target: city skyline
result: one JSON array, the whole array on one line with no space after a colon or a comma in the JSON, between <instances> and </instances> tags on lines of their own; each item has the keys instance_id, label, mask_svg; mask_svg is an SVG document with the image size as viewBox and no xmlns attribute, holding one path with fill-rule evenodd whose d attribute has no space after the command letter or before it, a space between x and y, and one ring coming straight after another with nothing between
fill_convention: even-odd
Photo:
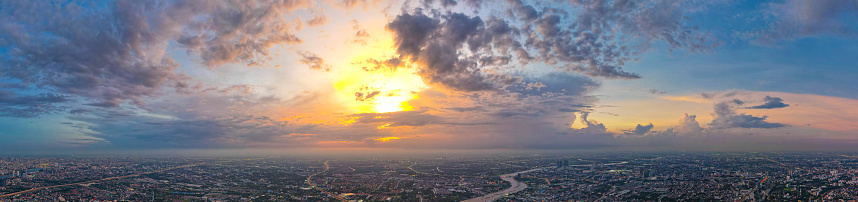
<instances>
[{"instance_id":1,"label":"city skyline","mask_svg":"<svg viewBox=\"0 0 858 202\"><path fill-rule=\"evenodd\" d=\"M856 151L858 144L858 48L858 0L705 1L616 1L430 0L408 1L352 0L213 1L203 0L115 1L60 1L0 1L0 154L26 154L188 152L232 155L310 151L338 153L437 150L529 151L534 150L615 151Z\"/></svg>"}]
</instances>

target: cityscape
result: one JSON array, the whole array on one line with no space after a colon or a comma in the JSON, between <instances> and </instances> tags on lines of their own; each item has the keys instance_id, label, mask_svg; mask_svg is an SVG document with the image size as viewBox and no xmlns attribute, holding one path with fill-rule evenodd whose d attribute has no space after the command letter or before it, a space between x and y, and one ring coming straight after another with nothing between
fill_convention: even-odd
<instances>
[{"instance_id":1,"label":"cityscape","mask_svg":"<svg viewBox=\"0 0 858 202\"><path fill-rule=\"evenodd\" d=\"M754 153L547 153L444 156L357 158L333 158L327 159L283 156L215 158L66 156L62 157L0 157L0 201L464 201L468 202L479 201L851 201L858 200L858 155L839 153Z\"/></svg>"}]
</instances>

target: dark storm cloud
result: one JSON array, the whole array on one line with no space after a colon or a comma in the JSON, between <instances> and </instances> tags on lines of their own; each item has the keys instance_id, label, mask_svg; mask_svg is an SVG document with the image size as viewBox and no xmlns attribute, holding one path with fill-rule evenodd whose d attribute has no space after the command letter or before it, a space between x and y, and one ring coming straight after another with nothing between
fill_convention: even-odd
<instances>
[{"instance_id":1,"label":"dark storm cloud","mask_svg":"<svg viewBox=\"0 0 858 202\"><path fill-rule=\"evenodd\" d=\"M185 77L175 70L179 67L166 53L167 45L174 41L191 52L198 54L204 64L213 66L233 62L255 65L264 62L268 57L267 49L276 44L291 44L301 42L287 28L280 16L293 9L305 5L304 1L215 1L193 0L159 1L109 1L104 4L68 2L24 1L0 1L0 78L19 80L25 85L71 95L81 96L93 101L90 106L115 107L126 101L131 101L140 107L144 104L141 98L155 96L161 88Z\"/></svg>"},{"instance_id":2,"label":"dark storm cloud","mask_svg":"<svg viewBox=\"0 0 858 202\"><path fill-rule=\"evenodd\" d=\"M714 105L715 118L709 125L714 128L776 128L785 127L789 125L778 123L772 123L765 120L767 116L758 117L742 113L738 114L734 111L731 105L727 102L721 102Z\"/></svg>"},{"instance_id":3,"label":"dark storm cloud","mask_svg":"<svg viewBox=\"0 0 858 202\"><path fill-rule=\"evenodd\" d=\"M747 109L767 109L784 108L789 106L789 104L787 104L783 103L783 99L782 99L778 97L774 97L766 96L764 99L764 104L759 105L755 106L747 107Z\"/></svg>"},{"instance_id":4,"label":"dark storm cloud","mask_svg":"<svg viewBox=\"0 0 858 202\"><path fill-rule=\"evenodd\" d=\"M397 53L413 62L418 62L426 66L418 72L427 82L441 85L455 90L470 91L490 90L494 88L492 84L488 82L485 76L474 60L460 59L459 49L463 48L464 44L470 35L477 34L483 23L479 17L471 17L458 13L443 15L444 22L419 12L414 14L403 14L398 16L387 25L387 29L395 33L394 40L397 46Z\"/></svg>"},{"instance_id":5,"label":"dark storm cloud","mask_svg":"<svg viewBox=\"0 0 858 202\"><path fill-rule=\"evenodd\" d=\"M67 97L62 95L47 93L36 95L23 95L10 91L0 89L0 116L24 118L32 118L47 114L55 113L66 110L67 107L57 105L68 101Z\"/></svg>"},{"instance_id":6,"label":"dark storm cloud","mask_svg":"<svg viewBox=\"0 0 858 202\"><path fill-rule=\"evenodd\" d=\"M634 129L624 130L623 131L624 134L629 135L641 136L645 135L651 131L654 127L654 125L650 123L650 124L647 125L643 125L637 124L635 128Z\"/></svg>"},{"instance_id":7,"label":"dark storm cloud","mask_svg":"<svg viewBox=\"0 0 858 202\"><path fill-rule=\"evenodd\" d=\"M651 4L628 1L572 1L573 11L550 7L542 8L543 12L531 5L519 0L509 0L500 3L507 4L517 19L504 19L492 16L484 20L479 16L471 16L461 13L436 11L426 14L422 8L401 14L387 25L387 29L394 33L397 52L402 58L422 65L419 73L427 82L460 91L475 91L494 90L506 85L496 83L493 77L497 77L495 72L486 70L516 62L523 64L542 62L565 70L578 72L593 77L636 79L640 75L622 70L622 65L649 49L652 43L663 40L672 49L682 49L694 52L707 51L717 46L717 42L693 28L682 24L686 16L681 12L683 3L675 1L660 1Z\"/></svg>"}]
</instances>

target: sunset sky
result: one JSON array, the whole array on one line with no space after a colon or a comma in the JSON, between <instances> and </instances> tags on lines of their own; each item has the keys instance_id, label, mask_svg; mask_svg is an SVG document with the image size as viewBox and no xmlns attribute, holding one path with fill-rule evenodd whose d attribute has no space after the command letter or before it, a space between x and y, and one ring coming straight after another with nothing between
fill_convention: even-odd
<instances>
[{"instance_id":1,"label":"sunset sky","mask_svg":"<svg viewBox=\"0 0 858 202\"><path fill-rule=\"evenodd\" d=\"M610 151L809 151L856 150L858 141L858 0L782 0L770 1L702 0L678 1L570 0L544 1L508 0L422 0L400 1L366 0L267 0L0 1L0 152L207 149L261 149L273 151L291 149L543 149Z\"/></svg>"}]
</instances>

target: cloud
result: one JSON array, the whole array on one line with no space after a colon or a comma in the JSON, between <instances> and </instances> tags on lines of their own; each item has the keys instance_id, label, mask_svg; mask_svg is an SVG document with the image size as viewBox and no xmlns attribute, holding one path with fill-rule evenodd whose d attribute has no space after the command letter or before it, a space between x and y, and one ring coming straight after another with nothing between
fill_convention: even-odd
<instances>
[{"instance_id":1,"label":"cloud","mask_svg":"<svg viewBox=\"0 0 858 202\"><path fill-rule=\"evenodd\" d=\"M585 134L602 134L607 133L607 129L604 125L604 124L596 122L597 121L588 120L589 113L587 112L582 112L580 116L581 118L581 123L583 123L586 127L577 130Z\"/></svg>"},{"instance_id":2,"label":"cloud","mask_svg":"<svg viewBox=\"0 0 858 202\"><path fill-rule=\"evenodd\" d=\"M405 66L404 62L400 59L396 57L384 60L380 60L369 58L362 63L354 63L360 65L365 65L361 67L364 71L368 71L387 70L392 72L398 70L396 69Z\"/></svg>"},{"instance_id":3,"label":"cloud","mask_svg":"<svg viewBox=\"0 0 858 202\"><path fill-rule=\"evenodd\" d=\"M450 7L455 6L459 3L455 0L421 0L423 5L426 6L430 6L436 2L440 2L438 3L443 7Z\"/></svg>"},{"instance_id":4,"label":"cloud","mask_svg":"<svg viewBox=\"0 0 858 202\"><path fill-rule=\"evenodd\" d=\"M92 112L92 110L84 109L72 109L74 110L70 110L69 113L73 115L80 115L85 113Z\"/></svg>"},{"instance_id":5,"label":"cloud","mask_svg":"<svg viewBox=\"0 0 858 202\"><path fill-rule=\"evenodd\" d=\"M825 36L832 36L853 37L858 36L858 27L854 23L858 18L858 1L854 0L819 0L815 1L793 0L787 0L780 3L769 3L767 10L768 26L764 30L746 33L760 41L767 43L776 42L782 40L791 40L804 37Z\"/></svg>"},{"instance_id":6,"label":"cloud","mask_svg":"<svg viewBox=\"0 0 858 202\"><path fill-rule=\"evenodd\" d=\"M479 17L469 17L463 14L457 13L443 16L444 22L421 13L409 14L398 15L386 28L395 34L394 40L397 47L397 53L413 62L421 63L423 67L419 72L426 82L461 91L477 91L494 89L493 85L488 81L481 69L477 68L472 60L460 59L459 49L463 47L465 41L469 35L475 34L482 23Z\"/></svg>"},{"instance_id":7,"label":"cloud","mask_svg":"<svg viewBox=\"0 0 858 202\"><path fill-rule=\"evenodd\" d=\"M784 108L789 106L789 104L782 103L783 99L782 99L778 97L774 97L766 96L764 99L765 104L755 106L747 107L747 109L767 109Z\"/></svg>"},{"instance_id":8,"label":"cloud","mask_svg":"<svg viewBox=\"0 0 858 202\"><path fill-rule=\"evenodd\" d=\"M734 99L730 101L732 103L738 105L743 105L744 103L744 101L738 99Z\"/></svg>"},{"instance_id":9,"label":"cloud","mask_svg":"<svg viewBox=\"0 0 858 202\"><path fill-rule=\"evenodd\" d=\"M729 102L721 102L714 105L715 115L714 113L715 118L709 125L714 128L776 128L785 127L789 125L778 123L771 123L766 121L767 116L758 117L741 113L743 114L738 114L733 110L731 105L729 105Z\"/></svg>"},{"instance_id":10,"label":"cloud","mask_svg":"<svg viewBox=\"0 0 858 202\"><path fill-rule=\"evenodd\" d=\"M365 29L360 28L360 26L356 20L353 20L349 23L352 24L353 31L356 31L354 37L351 42L352 43L358 44L365 45L367 44L370 38L370 36L369 32Z\"/></svg>"},{"instance_id":11,"label":"cloud","mask_svg":"<svg viewBox=\"0 0 858 202\"><path fill-rule=\"evenodd\" d=\"M656 41L664 41L673 49L684 49L693 52L707 51L717 46L717 42L706 34L683 24L684 15L681 11L683 4L671 1L660 1L654 4L614 3L602 1L572 1L572 5L576 10L566 11L559 8L547 7L540 13L532 6L518 0L504 1L520 19L507 19L491 16L484 20L480 15L470 16L463 13L449 12L444 13L434 12L427 14L420 8L397 16L385 27L393 33L397 53L402 58L421 65L419 73L426 82L458 91L477 91L496 90L506 85L494 81L500 73L492 70L514 62L524 65L534 62L541 62L569 71L573 71L594 77L631 79L640 78L639 74L623 71L623 64L645 51Z\"/></svg>"},{"instance_id":12,"label":"cloud","mask_svg":"<svg viewBox=\"0 0 858 202\"><path fill-rule=\"evenodd\" d=\"M250 115L242 116L199 117L191 119L184 119L168 120L144 117L138 115L127 117L122 121L115 122L105 121L98 121L99 118L75 117L80 121L95 121L99 124L85 128L90 132L85 133L89 136L107 141L102 143L109 143L109 147L148 148L237 148L279 141L274 138L300 131L287 123L274 121L267 117ZM279 142L287 145L290 139L278 139L286 142Z\"/></svg>"},{"instance_id":13,"label":"cloud","mask_svg":"<svg viewBox=\"0 0 858 202\"><path fill-rule=\"evenodd\" d=\"M308 66L310 69L321 70L330 71L331 66L325 63L324 59L313 53L303 51L297 53L302 57L299 61L304 64Z\"/></svg>"},{"instance_id":14,"label":"cloud","mask_svg":"<svg viewBox=\"0 0 858 202\"><path fill-rule=\"evenodd\" d=\"M355 95L357 101L370 101L374 99L375 97L381 93L381 91L372 91L370 92L365 93L363 92L356 92Z\"/></svg>"},{"instance_id":15,"label":"cloud","mask_svg":"<svg viewBox=\"0 0 858 202\"><path fill-rule=\"evenodd\" d=\"M233 63L253 65L264 64L271 45L288 45L302 43L292 32L303 20L281 19L293 10L315 3L300 1L216 1L178 0L145 2L119 0L92 9L58 8L38 2L2 2L0 7L26 11L47 10L47 17L21 15L0 8L0 94L0 117L31 117L69 110L75 126L95 144L136 148L247 148L315 145L319 142L347 142L355 146L401 146L476 148L605 148L644 145L626 139L657 142L681 136L705 136L721 129L754 128L754 132L787 126L767 118L737 113L738 106L752 106L746 97L733 98L735 91L690 97L658 97L707 103L727 101L721 110L716 103L715 120L706 128L701 127L696 115L685 114L674 127L656 132L654 125L623 126L627 130L607 131L611 122L599 123L593 116L610 113L596 107L601 96L592 94L601 85L599 79L634 79L642 76L623 67L654 47L667 47L672 51L705 52L719 44L715 39L687 24L687 4L681 1L658 1L643 3L628 1L570 1L572 6L514 0L496 1L469 0L451 1L423 1L442 8L404 8L402 14L388 17L386 29L393 33L396 53L355 61L356 67L379 74L409 68L433 87L413 92L360 88L353 99L363 102L373 102L390 93L411 93L417 98L404 102L417 111L349 114L352 94L337 95L333 88L297 90L299 95L282 95L296 90L279 82L272 86L255 86L239 84L260 74L249 74L238 79L229 78L223 86L204 87L178 69L178 64L167 52L189 52L191 60L211 67ZM313 69L330 69L330 57L297 50L298 61ZM791 100L791 110L767 110L783 113L806 105L798 99L773 94L760 107L775 108L787 106L779 97ZM352 29L346 29L346 43L366 44L371 35L354 21ZM365 7L378 1L339 0L345 7ZM319 26L328 20L323 14L306 22L310 26ZM401 137L381 145L364 145L382 137ZM477 7L486 3L481 15L463 6ZM797 122L783 122L780 115L768 114L776 121L798 126ZM81 97L86 105L66 107ZM827 123L831 125L853 124L849 120ZM660 95L665 91L653 89L649 93ZM117 107L130 102L139 107ZM317 96L329 96L322 103ZM837 109L830 116L839 117ZM172 87L177 91L162 90Z\"/></svg>"},{"instance_id":16,"label":"cloud","mask_svg":"<svg viewBox=\"0 0 858 202\"><path fill-rule=\"evenodd\" d=\"M458 107L442 108L445 109L452 110L458 112L462 112L479 111L485 111L484 107L482 106L475 106L473 107Z\"/></svg>"},{"instance_id":17,"label":"cloud","mask_svg":"<svg viewBox=\"0 0 858 202\"><path fill-rule=\"evenodd\" d=\"M0 89L0 116L24 118L34 118L46 114L50 114L66 110L68 107L58 105L68 101L67 96L56 94L47 93L36 95L23 95L13 92Z\"/></svg>"},{"instance_id":18,"label":"cloud","mask_svg":"<svg viewBox=\"0 0 858 202\"><path fill-rule=\"evenodd\" d=\"M426 110L417 110L413 111L405 111L385 113L366 113L350 115L350 117L356 118L356 123L361 124L389 124L388 127L409 126L424 126L430 124L440 124L444 123L442 118L434 115L428 114Z\"/></svg>"},{"instance_id":19,"label":"cloud","mask_svg":"<svg viewBox=\"0 0 858 202\"><path fill-rule=\"evenodd\" d=\"M308 4L304 1L291 0L281 1L213 1L191 0L165 1L138 1L120 0L97 4L82 5L76 2L66 2L57 7L55 2L21 1L14 2L2 1L0 8L0 38L4 39L0 44L0 78L18 80L24 85L53 90L59 93L84 97L93 101L90 106L115 107L128 100L139 106L144 105L142 98L156 96L162 87L187 77L176 71L179 66L166 54L168 44L173 42L199 56L204 64L212 66L230 63L262 64L268 57L268 49L275 44L294 44L302 41L292 34L281 18L282 14Z\"/></svg>"},{"instance_id":20,"label":"cloud","mask_svg":"<svg viewBox=\"0 0 858 202\"><path fill-rule=\"evenodd\" d=\"M506 0L507 3L511 5L511 9L515 15L516 15L521 19L525 21L530 21L534 20L539 16L536 10L533 6L529 5L526 5L523 1L519 0Z\"/></svg>"},{"instance_id":21,"label":"cloud","mask_svg":"<svg viewBox=\"0 0 858 202\"><path fill-rule=\"evenodd\" d=\"M365 9L369 7L370 6L374 6L379 2L381 1L375 0L371 0L373 1L367 0L341 0L337 5L342 8L349 9L353 9L359 6L360 6Z\"/></svg>"},{"instance_id":22,"label":"cloud","mask_svg":"<svg viewBox=\"0 0 858 202\"><path fill-rule=\"evenodd\" d=\"M624 130L623 133L627 135L641 136L645 135L651 131L654 127L654 125L650 123L651 124L645 125L643 125L637 124L635 128L634 129Z\"/></svg>"},{"instance_id":23,"label":"cloud","mask_svg":"<svg viewBox=\"0 0 858 202\"><path fill-rule=\"evenodd\" d=\"M600 86L599 82L589 77L577 75L569 73L563 73L554 72L544 75L537 76L531 75L526 76L519 82L514 82L514 84L507 87L505 89L511 92L519 93L527 95L540 95L544 94L555 95L573 95L578 96L596 89Z\"/></svg>"},{"instance_id":24,"label":"cloud","mask_svg":"<svg viewBox=\"0 0 858 202\"><path fill-rule=\"evenodd\" d=\"M681 119L679 120L679 124L675 127L675 131L679 133L680 134L701 134L704 130L697 121L696 119L696 115L690 115L686 113L685 113Z\"/></svg>"},{"instance_id":25,"label":"cloud","mask_svg":"<svg viewBox=\"0 0 858 202\"><path fill-rule=\"evenodd\" d=\"M474 9L480 9L482 8L482 4L486 2L488 0L464 0L465 4L466 5L471 8Z\"/></svg>"},{"instance_id":26,"label":"cloud","mask_svg":"<svg viewBox=\"0 0 858 202\"><path fill-rule=\"evenodd\" d=\"M202 93L210 92L210 91L219 93L224 94L236 93L245 95L250 94L254 91L257 86L249 85L230 85L232 86L222 87L224 88L214 87L201 90Z\"/></svg>"},{"instance_id":27,"label":"cloud","mask_svg":"<svg viewBox=\"0 0 858 202\"><path fill-rule=\"evenodd\" d=\"M575 118L568 116L574 112L589 112L595 99L586 95L599 87L600 83L589 77L568 73L553 72L543 75L530 75L513 77L514 82L503 88L504 92L482 92L470 94L463 98L472 104L457 107L457 103L448 103L446 109L451 109L455 111L467 111L472 114L483 115L490 119L526 119L559 121L553 119L560 117Z\"/></svg>"},{"instance_id":28,"label":"cloud","mask_svg":"<svg viewBox=\"0 0 858 202\"><path fill-rule=\"evenodd\" d=\"M779 123L773 123L766 120L769 116L755 116L742 113L738 113L734 110L747 103L735 97L739 97L747 100L747 97L757 97L757 93L748 91L736 90L731 90L720 92L709 92L699 93L704 100L698 101L701 103L707 103L714 102L714 118L709 125L711 129L742 128L779 128L788 126L790 125ZM767 96L763 99L765 103L760 105L741 108L746 109L770 109L787 107L788 105L783 103L783 98ZM693 97L688 97L688 99L696 99ZM684 99L672 99L675 100L686 100Z\"/></svg>"},{"instance_id":29,"label":"cloud","mask_svg":"<svg viewBox=\"0 0 858 202\"><path fill-rule=\"evenodd\" d=\"M292 34L288 24L281 17L296 9L309 6L309 1L301 0L266 1L238 1L226 3L221 3L210 1L188 0L193 2L178 2L169 14L175 13L177 18L184 17L189 20L172 26L184 26L176 41L186 47L193 52L198 53L206 65L213 66L229 63L244 63L251 66L264 64L270 58L269 49L275 45L292 45L302 43L301 39ZM193 9L204 9L197 12ZM190 17L202 15L206 17Z\"/></svg>"},{"instance_id":30,"label":"cloud","mask_svg":"<svg viewBox=\"0 0 858 202\"><path fill-rule=\"evenodd\" d=\"M181 94L165 99L155 99L150 102L151 109L147 110L121 107L115 108L97 108L85 112L72 114L68 118L81 125L78 135L101 140L86 144L95 148L135 148L152 149L175 148L243 148L300 145L308 145L317 139L324 139L328 136L307 138L288 136L295 133L308 134L317 134L312 131L320 125L307 123L291 122L279 118L275 119L270 115L277 115L276 109L285 106L301 106L295 102L311 102L314 97L307 95L290 99L282 99L253 92L226 91L222 93Z\"/></svg>"},{"instance_id":31,"label":"cloud","mask_svg":"<svg viewBox=\"0 0 858 202\"><path fill-rule=\"evenodd\" d=\"M366 45L370 37L369 33L364 29L362 29L357 31L352 42L353 43L361 44L362 45Z\"/></svg>"},{"instance_id":32,"label":"cloud","mask_svg":"<svg viewBox=\"0 0 858 202\"><path fill-rule=\"evenodd\" d=\"M328 19L323 15L318 15L320 16L316 16L310 20L307 21L307 23L310 27L314 27L323 25L327 23L328 21Z\"/></svg>"},{"instance_id":33,"label":"cloud","mask_svg":"<svg viewBox=\"0 0 858 202\"><path fill-rule=\"evenodd\" d=\"M668 92L656 89L651 89L646 92L649 92L651 94L662 95L667 93Z\"/></svg>"},{"instance_id":34,"label":"cloud","mask_svg":"<svg viewBox=\"0 0 858 202\"><path fill-rule=\"evenodd\" d=\"M697 137L706 135L707 129L700 126L699 122L696 119L696 115L690 115L686 113L679 120L675 126L668 128L663 131L652 131L653 125L651 124L644 126L638 124L635 129L625 130L623 134L630 135L635 135L640 136L649 133L648 137L659 138L693 137Z\"/></svg>"}]
</instances>

